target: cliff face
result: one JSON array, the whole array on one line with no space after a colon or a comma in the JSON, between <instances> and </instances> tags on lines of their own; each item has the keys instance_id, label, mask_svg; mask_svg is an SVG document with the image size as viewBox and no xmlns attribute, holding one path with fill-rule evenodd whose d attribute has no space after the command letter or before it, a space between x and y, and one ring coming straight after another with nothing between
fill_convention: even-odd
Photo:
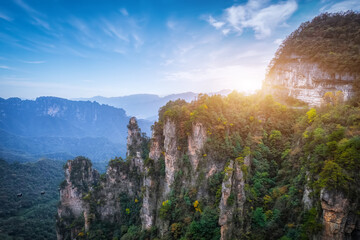
<instances>
[{"instance_id":1,"label":"cliff face","mask_svg":"<svg viewBox=\"0 0 360 240\"><path fill-rule=\"evenodd\" d=\"M360 76L355 73L346 72L344 73L330 73L320 68L318 64L309 61L298 56L294 56L286 62L277 64L273 69L267 77L264 83L264 88L270 93L283 96L290 96L314 106L319 106L322 102L325 92L333 92L342 91L345 101L354 96L355 92L353 85L354 83Z\"/></svg>"},{"instance_id":2,"label":"cliff face","mask_svg":"<svg viewBox=\"0 0 360 240\"><path fill-rule=\"evenodd\" d=\"M230 161L229 165L225 169L225 177L222 183L221 193L220 210L219 224L221 227L221 240L229 239L233 239L234 223L233 218L243 219L244 204L246 200L244 185L245 185L245 178L244 174L247 174L247 169L250 165L250 156L246 156L245 159L241 158L234 161ZM241 228L244 226L236 226Z\"/></svg>"},{"instance_id":3,"label":"cliff face","mask_svg":"<svg viewBox=\"0 0 360 240\"><path fill-rule=\"evenodd\" d=\"M350 204L350 201L341 193L333 191L323 190L321 193L321 204L323 215L323 228L321 236L322 239L336 239L340 240L351 239L358 239L360 236L359 220L360 222L359 216L354 211L354 207L356 207L356 203Z\"/></svg>"},{"instance_id":4,"label":"cliff face","mask_svg":"<svg viewBox=\"0 0 360 240\"><path fill-rule=\"evenodd\" d=\"M123 223L125 218L132 214L125 211L134 211L136 222L140 223L143 230L149 230L153 227L157 227L159 236L165 237L170 234L171 226L168 216L164 216L160 210L166 201L173 201L174 197L182 197L187 196L190 212L201 212L205 206L212 203L215 196L209 195L209 181L217 175L222 183L221 174L225 167L226 161L208 156L204 151L204 145L207 139L206 130L202 124L198 123L192 125L191 132L185 146L180 147L176 135L176 123L167 118L161 134L153 134L150 144L149 159L140 158L143 153L141 148L143 140L135 119L131 118L128 127L128 157L126 162L116 159L110 162L107 171L100 179L97 173L89 168L85 170L87 162L75 160L69 161L65 172L67 184L61 191L60 205L58 211L58 239L68 239L85 234L94 223L98 221L119 224ZM244 187L245 179L240 165L249 165L250 157L246 157L245 162L230 162L232 170L223 180L220 200L220 220L222 239L231 239L234 226L231 222L231 215L235 213L240 216L245 199ZM85 190L79 191L73 186L78 183L70 178L73 163L78 165L85 169L77 169L80 172L87 171L91 177L85 178L81 182ZM121 200L124 196L134 202L130 205ZM230 207L228 199L230 194L236 200ZM77 218L78 227L65 228L73 225ZM73 216L66 223L62 220L67 216ZM182 192L178 192L179 187Z\"/></svg>"},{"instance_id":5,"label":"cliff face","mask_svg":"<svg viewBox=\"0 0 360 240\"><path fill-rule=\"evenodd\" d=\"M304 146L297 144L294 151L290 153L289 138L285 138L285 131L266 130L267 124L282 117L286 108L280 107L273 112L279 114L275 119L265 115L246 117L252 125L248 130L254 134L245 139L253 144L246 145L238 134L232 134L234 124L216 118L216 128L224 134L221 138L214 137L209 126L199 121L193 121L185 127L176 118L164 117L164 121L155 124L151 140L142 135L135 118L131 119L128 126L128 155L126 160L118 158L111 160L106 173L100 177L91 167L90 162L81 158L68 162L65 171L66 181L62 186L57 222L58 239L101 239L98 233L106 229L110 229L106 239L152 239L156 237L163 239L180 239L179 236L189 239L249 239L266 236L265 227L272 231L279 231L277 237L283 234L283 227L292 228L298 223L298 234L315 239L357 239L360 233L359 204L353 199L339 191L328 191L323 189L320 196L314 187L314 181L320 177L304 167L292 176L289 171L292 162L285 162L288 153L294 157ZM289 182L296 178L296 187L290 185L277 185L276 180L278 172L286 176ZM284 163L288 164L284 171L274 171L270 177L271 170ZM354 144L350 153L359 151ZM294 208L298 214L289 215ZM306 220L300 219L300 213L305 216ZM313 215L308 217L308 211L313 211ZM295 163L300 161L296 156ZM285 127L290 130L292 125ZM308 161L312 159L304 156ZM250 232L256 229L255 234ZM348 143L344 140L341 144ZM284 220L279 219L284 215ZM308 168L314 165L308 164ZM282 213L279 209L285 209Z\"/></svg>"},{"instance_id":6,"label":"cliff face","mask_svg":"<svg viewBox=\"0 0 360 240\"><path fill-rule=\"evenodd\" d=\"M88 159L81 157L77 157L76 159L68 161L65 166L65 179L60 188L60 204L58 208L57 221L57 239L74 239L81 231L82 227L89 228L89 206L83 201L83 197L90 191L92 190L92 186L96 185L99 179L99 173L91 167L91 163ZM84 224L76 225L68 231L65 229L74 222L81 218Z\"/></svg>"},{"instance_id":7,"label":"cliff face","mask_svg":"<svg viewBox=\"0 0 360 240\"><path fill-rule=\"evenodd\" d=\"M333 92L342 91L344 96L345 100L359 93L360 70L360 55L358 50L360 46L359 36L360 24L360 14L352 11L347 12L329 13L321 14L310 21L303 23L285 39L279 47L269 66L269 70L264 83L264 88L270 93L278 95L283 98L289 96L299 99L313 106L320 106L322 98L326 92Z\"/></svg>"}]
</instances>

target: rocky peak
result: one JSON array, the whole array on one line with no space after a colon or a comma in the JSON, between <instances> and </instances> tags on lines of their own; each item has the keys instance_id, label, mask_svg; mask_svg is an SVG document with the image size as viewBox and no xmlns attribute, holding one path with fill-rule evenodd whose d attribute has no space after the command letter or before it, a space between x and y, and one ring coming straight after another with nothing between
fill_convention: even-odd
<instances>
[{"instance_id":1,"label":"rocky peak","mask_svg":"<svg viewBox=\"0 0 360 240\"><path fill-rule=\"evenodd\" d=\"M200 123L194 123L192 127L192 133L188 138L188 153L193 169L197 169L199 161L198 157L199 153L199 152L203 147L205 143L206 139L206 131L204 126Z\"/></svg>"},{"instance_id":2,"label":"rocky peak","mask_svg":"<svg viewBox=\"0 0 360 240\"><path fill-rule=\"evenodd\" d=\"M165 138L164 138L165 160L165 188L164 195L166 195L170 190L170 185L173 183L174 179L175 173L178 169L177 162L177 143L176 128L176 124L172 121L169 119L167 119L164 126L163 134Z\"/></svg>"},{"instance_id":3,"label":"rocky peak","mask_svg":"<svg viewBox=\"0 0 360 240\"><path fill-rule=\"evenodd\" d=\"M92 165L90 160L84 157L78 157L73 160L69 160L64 167L65 169L65 179L61 185L60 190L60 205L58 206L57 223L57 238L60 239L75 238L82 228L72 228L70 232L63 231L66 226L71 224L75 219L84 218L85 223L84 228L89 229L89 221L87 212L88 206L84 203L83 198L88 192L92 190L99 180L99 173L94 169L92 169Z\"/></svg>"},{"instance_id":4,"label":"rocky peak","mask_svg":"<svg viewBox=\"0 0 360 240\"><path fill-rule=\"evenodd\" d=\"M127 126L128 130L127 143L127 156L140 157L141 157L142 149L141 150L142 142L142 137L141 130L138 125L137 121L135 117L131 117L133 118L130 118L129 123Z\"/></svg>"},{"instance_id":5,"label":"rocky peak","mask_svg":"<svg viewBox=\"0 0 360 240\"><path fill-rule=\"evenodd\" d=\"M302 24L293 32L288 36L280 46L269 66L269 70L263 85L264 90L283 99L290 97L298 99L313 106L319 106L325 93L330 92L334 93L338 91L342 92L346 100L356 95L359 91L358 82L360 79L360 56L357 50L360 46L358 38L358 32L360 29L360 14L351 11L339 13L325 13L318 16L308 22Z\"/></svg>"}]
</instances>

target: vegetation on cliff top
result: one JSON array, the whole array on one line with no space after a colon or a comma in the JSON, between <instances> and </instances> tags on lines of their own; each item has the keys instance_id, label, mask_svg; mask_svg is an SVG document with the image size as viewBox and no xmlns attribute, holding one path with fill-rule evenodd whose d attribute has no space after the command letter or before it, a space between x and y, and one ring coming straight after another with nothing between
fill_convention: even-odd
<instances>
[{"instance_id":1,"label":"vegetation on cliff top","mask_svg":"<svg viewBox=\"0 0 360 240\"><path fill-rule=\"evenodd\" d=\"M360 108L339 100L324 99L325 105L315 109L302 109L294 108L277 103L272 97L259 94L247 96L234 92L225 97L201 95L197 100L189 103L180 100L169 103L159 110L159 121L154 125L155 137L162 137L166 121L174 121L176 128L176 147L180 169L175 174L169 195L156 210L161 221L166 222L168 227L162 239L218 239L220 234L219 217L219 203L221 195L222 183L226 182L234 169L228 165L232 161L240 164L245 178L245 194L246 198L243 208L239 204L238 194L232 188L226 204L233 208L231 221L233 238L238 239L309 239L321 230L321 210L319 198L321 188L341 192L353 202L359 202L359 193L357 187L360 183L359 173L360 167ZM160 237L158 229L154 227L146 231L141 231L139 215L139 208L142 196L118 196L122 206L121 214L123 221L116 223L100 221L98 216L92 223L90 230L83 238L144 239ZM192 169L187 150L187 141L194 123L201 123L206 130L207 139L204 147L199 154L199 164L197 169ZM164 163L162 159L155 164L154 160L147 158L144 163L158 186L164 179ZM209 162L223 167L223 171L215 173L207 177L203 167ZM312 202L310 210L304 210L303 199L305 185L310 189ZM108 165L126 169L127 163L120 159L114 159ZM85 198L93 205L101 204L102 199L97 199L96 194ZM188 188L183 184L196 175L195 186ZM245 156L251 156L251 166L244 165ZM356 213L360 209L350 209Z\"/></svg>"},{"instance_id":2,"label":"vegetation on cliff top","mask_svg":"<svg viewBox=\"0 0 360 240\"><path fill-rule=\"evenodd\" d=\"M226 97L201 95L195 102L187 103L180 101L170 102L159 111L159 121L154 125L155 133L161 135L164 123L169 120L175 122L179 155L186 156L187 139L194 123L202 123L207 131L207 140L204 148L200 154L202 158L199 164L203 161L227 162L231 159L236 160L250 154L252 159L251 169L244 168L246 179L245 190L246 200L243 219L234 218L232 222L235 226L234 233L236 238L265 239L307 239L321 230L321 225L315 223L320 221L321 214L318 200L314 202L309 212L304 210L302 200L305 183L309 186L315 199L319 199L320 189L325 189L343 192L352 201L357 202L360 194L357 189L360 179L358 175L360 164L360 144L359 140L360 126L360 109L340 100L324 99L324 105L316 109L307 110L288 107L275 102L271 96L254 95L246 97L234 91ZM160 210L162 217L170 221L177 235L186 236L187 239L201 239L191 234L190 220L185 220L187 215L193 222L197 219L185 198L192 200L190 191L185 191L180 187L186 176L186 160L180 174L177 174L169 200ZM226 180L223 174L228 171L225 163L224 171L209 178L208 183L210 197L206 199L198 199L204 209L217 212L220 186L217 184ZM237 201L235 194L231 193L228 200L228 206ZM183 230L179 233L174 226L181 226ZM168 239L177 239L174 232ZM199 186L203 180L199 173ZM251 219L250 223L242 220ZM176 212L183 213L176 216Z\"/></svg>"},{"instance_id":3,"label":"vegetation on cliff top","mask_svg":"<svg viewBox=\"0 0 360 240\"><path fill-rule=\"evenodd\" d=\"M299 58L316 63L323 69L331 73L342 73L347 72L360 74L360 13L349 11L348 12L332 13L324 13L316 17L312 20L301 24L299 28L289 35L280 46L269 66L269 74L279 65Z\"/></svg>"}]
</instances>

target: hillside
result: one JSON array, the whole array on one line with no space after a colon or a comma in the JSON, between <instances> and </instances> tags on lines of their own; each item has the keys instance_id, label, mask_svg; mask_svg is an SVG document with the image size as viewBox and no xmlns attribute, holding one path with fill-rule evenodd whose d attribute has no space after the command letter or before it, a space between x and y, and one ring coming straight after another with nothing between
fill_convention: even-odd
<instances>
[{"instance_id":1,"label":"hillside","mask_svg":"<svg viewBox=\"0 0 360 240\"><path fill-rule=\"evenodd\" d=\"M225 97L203 95L190 104L180 100L166 104L159 112L159 119L154 126L154 136L150 142L150 148L146 148L146 139L142 138L136 122L129 122L128 155L126 160L114 159L110 162L107 172L100 177L91 167L90 160L79 158L67 162L65 174L66 179L60 191L61 199L57 221L57 231L61 239L100 239L147 239L157 237L161 239L237 239L311 239L315 237L322 239L355 239L360 236L359 218L360 150L360 108L340 103L330 103L320 108L304 109L289 108L274 101L271 96L256 95L246 96L234 92Z\"/></svg>"},{"instance_id":2,"label":"hillside","mask_svg":"<svg viewBox=\"0 0 360 240\"><path fill-rule=\"evenodd\" d=\"M269 66L267 77L264 83L264 87L268 92L284 97L289 96L297 98L311 105L320 105L322 98L326 92L331 92L342 91L346 100L359 93L360 88L360 14L350 11L343 13L325 13L318 16L311 20L300 25L300 27L287 37L280 46Z\"/></svg>"},{"instance_id":3,"label":"hillside","mask_svg":"<svg viewBox=\"0 0 360 240\"><path fill-rule=\"evenodd\" d=\"M52 97L40 97L34 101L17 99L19 98L0 99L0 156L9 161L31 161L36 160L42 157L65 160L80 155L85 155L92 158L96 162L104 162L115 156L125 156L126 146L126 126L129 119L124 110L105 105L101 105L97 102L73 101ZM142 128L149 134L151 122L143 120L140 123Z\"/></svg>"},{"instance_id":4,"label":"hillside","mask_svg":"<svg viewBox=\"0 0 360 240\"><path fill-rule=\"evenodd\" d=\"M63 177L62 171L64 162L48 160L43 160L32 163L21 164L19 163L10 164L0 159L0 239L56 239L54 214L56 214L56 207L59 197L58 184L62 181ZM17 197L17 193L22 193L22 197ZM40 195L42 191L46 191L44 195Z\"/></svg>"}]
</instances>

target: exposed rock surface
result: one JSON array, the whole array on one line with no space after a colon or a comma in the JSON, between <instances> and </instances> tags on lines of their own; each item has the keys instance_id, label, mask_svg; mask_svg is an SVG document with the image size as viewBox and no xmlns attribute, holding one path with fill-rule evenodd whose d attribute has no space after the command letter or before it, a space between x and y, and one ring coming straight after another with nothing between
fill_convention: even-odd
<instances>
[{"instance_id":1,"label":"exposed rock surface","mask_svg":"<svg viewBox=\"0 0 360 240\"><path fill-rule=\"evenodd\" d=\"M323 229L321 239L334 239L338 240L349 239L359 239L360 234L359 222L360 220L357 214L354 214L352 210L353 210L349 200L340 192L324 190L322 190L321 195L321 205L323 213Z\"/></svg>"},{"instance_id":2,"label":"exposed rock surface","mask_svg":"<svg viewBox=\"0 0 360 240\"><path fill-rule=\"evenodd\" d=\"M198 151L202 149L206 140L206 133L205 129L201 123L195 123L197 124L193 124L192 128L193 130L191 135L189 136L188 141L188 153L192 167L192 168L196 170L198 166L199 160L198 156L199 152Z\"/></svg>"},{"instance_id":3,"label":"exposed rock surface","mask_svg":"<svg viewBox=\"0 0 360 240\"><path fill-rule=\"evenodd\" d=\"M177 162L177 156L176 127L175 123L168 119L165 124L163 132L164 138L165 161L165 184L164 195L168 194L170 190L170 186L173 182L175 173L178 169Z\"/></svg>"},{"instance_id":4,"label":"exposed rock surface","mask_svg":"<svg viewBox=\"0 0 360 240\"><path fill-rule=\"evenodd\" d=\"M277 65L267 77L264 83L265 90L273 94L278 94L284 96L291 96L314 106L319 106L325 93L330 92L342 91L344 95L344 99L346 100L353 96L355 91L353 87L354 81L360 76L350 73L343 73L331 74L319 68L318 64L310 62L296 55L293 59L289 59L289 61L285 63Z\"/></svg>"},{"instance_id":5,"label":"exposed rock surface","mask_svg":"<svg viewBox=\"0 0 360 240\"><path fill-rule=\"evenodd\" d=\"M59 217L64 216L65 208L69 216L73 215L72 221L77 218L83 217L83 226L76 228L71 228L71 233L63 226L58 228L58 239L67 239L76 237L84 226L85 232L89 230L94 219L106 222L121 223L123 218L124 210L119 199L123 194L133 199L141 199L141 208L139 215L143 229L149 229L156 225L160 236L165 236L170 229L169 221L159 216L159 211L164 201L169 199L171 190L175 188L174 184L179 184L182 188L192 192L193 198L202 201L206 201L210 198L208 190L209 179L223 171L227 161L220 161L204 153L204 146L207 138L204 126L198 122L194 124L186 142L186 149L181 149L177 141L175 122L168 119L163 126L161 134L153 134L150 144L149 159L143 159L143 139L134 117L129 121L127 145L128 149L128 158L126 163L116 159L110 162L106 173L99 182L94 190L93 188L99 179L98 173L95 177L85 179L84 184L88 191L80 192L72 191L74 183L69 177L69 170L66 170L68 185L61 193L61 204L59 208ZM245 180L241 166L250 164L250 157L246 157L243 162L231 161L229 166L234 170L229 172L222 185L222 193L220 207L220 217L219 222L221 226L222 239L231 239L231 233L234 227L231 223L231 215L241 216L245 197L244 186ZM230 194L234 195L234 203L229 206L227 200ZM90 211L89 199L96 202L96 206ZM180 182L176 182L176 176L180 173L184 175ZM71 225L70 221L64 225ZM156 170L158 175L153 175ZM80 166L86 163L80 162ZM183 150L183 154L179 153Z\"/></svg>"},{"instance_id":6,"label":"exposed rock surface","mask_svg":"<svg viewBox=\"0 0 360 240\"><path fill-rule=\"evenodd\" d=\"M242 218L243 214L243 206L246 199L244 187L245 185L245 180L244 173L250 165L250 156L246 156L245 159L231 160L229 164L225 169L225 175L224 180L222 184L222 191L220 204L219 208L220 208L219 224L221 227L221 240L234 239L233 233L234 227L233 222L234 215L239 218Z\"/></svg>"},{"instance_id":7,"label":"exposed rock surface","mask_svg":"<svg viewBox=\"0 0 360 240\"><path fill-rule=\"evenodd\" d=\"M87 158L80 157L68 161L65 166L65 179L60 189L60 204L58 208L57 221L57 239L74 239L81 230L81 228L71 228L69 232L64 229L75 219L84 217L85 221L85 229L89 228L88 222L89 224L88 216L89 206L82 200L88 191L92 190L92 186L96 185L96 184L99 179L99 173L91 167L91 163Z\"/></svg>"}]
</instances>

